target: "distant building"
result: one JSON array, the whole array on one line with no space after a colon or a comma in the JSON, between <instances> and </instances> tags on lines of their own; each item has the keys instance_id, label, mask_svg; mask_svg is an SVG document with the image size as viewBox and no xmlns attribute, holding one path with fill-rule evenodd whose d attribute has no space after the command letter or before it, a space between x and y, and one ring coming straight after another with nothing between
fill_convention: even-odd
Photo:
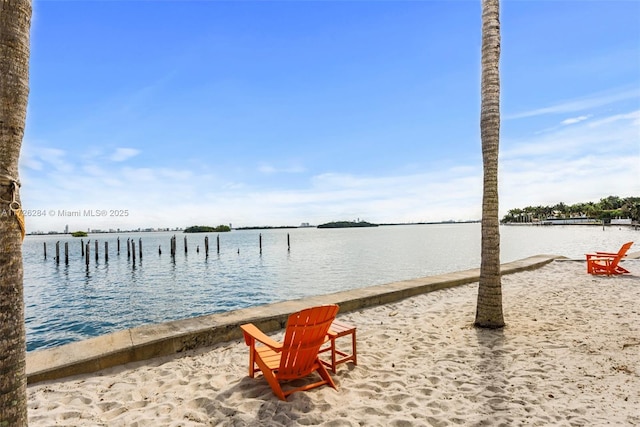
<instances>
[{"instance_id":1,"label":"distant building","mask_svg":"<svg viewBox=\"0 0 640 427\"><path fill-rule=\"evenodd\" d=\"M69 226L68 224L65 226L64 233L67 234L69 233Z\"/></svg>"}]
</instances>

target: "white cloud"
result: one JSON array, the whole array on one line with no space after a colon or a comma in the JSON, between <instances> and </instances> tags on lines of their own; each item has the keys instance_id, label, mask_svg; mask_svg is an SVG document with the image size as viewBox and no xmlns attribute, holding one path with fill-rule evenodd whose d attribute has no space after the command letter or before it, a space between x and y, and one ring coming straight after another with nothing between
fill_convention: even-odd
<instances>
[{"instance_id":1,"label":"white cloud","mask_svg":"<svg viewBox=\"0 0 640 427\"><path fill-rule=\"evenodd\" d=\"M272 174L277 172L277 170L273 166L265 164L263 164L258 167L258 171L265 174Z\"/></svg>"},{"instance_id":2,"label":"white cloud","mask_svg":"<svg viewBox=\"0 0 640 427\"><path fill-rule=\"evenodd\" d=\"M500 174L501 211L533 205L547 205L559 202L571 203L595 201L608 195L617 195L621 197L636 196L640 195L640 110L602 118L596 121L578 122L573 126L518 141L506 141L501 153Z\"/></svg>"},{"instance_id":3,"label":"white cloud","mask_svg":"<svg viewBox=\"0 0 640 427\"><path fill-rule=\"evenodd\" d=\"M603 118L593 122L588 125L591 127L598 127L620 121L629 120L631 126L640 127L640 109L629 113L619 114ZM639 138L640 138L640 134L636 134Z\"/></svg>"},{"instance_id":4,"label":"white cloud","mask_svg":"<svg viewBox=\"0 0 640 427\"><path fill-rule=\"evenodd\" d=\"M638 146L640 139L640 110L628 113L610 116L594 121L576 123L576 126L558 128L547 132L543 134L517 140L507 140L503 142L500 157L504 160L515 158L527 157L531 159L553 158L566 159L585 154L611 153L617 150L623 152L637 154Z\"/></svg>"},{"instance_id":5,"label":"white cloud","mask_svg":"<svg viewBox=\"0 0 640 427\"><path fill-rule=\"evenodd\" d=\"M586 156L569 160L550 162L542 164L519 162L505 165L500 181L501 209L503 213L512 208L521 208L532 205L551 205L561 201L569 204L581 202L596 201L608 195L617 195L621 197L636 196L640 193L640 172L638 168L638 158L629 157L621 153L611 157ZM635 176L635 180L629 178Z\"/></svg>"},{"instance_id":6,"label":"white cloud","mask_svg":"<svg viewBox=\"0 0 640 427\"><path fill-rule=\"evenodd\" d=\"M590 115L585 115L577 117L566 119L561 122L562 125L569 125L578 123L586 120L590 118L592 116Z\"/></svg>"},{"instance_id":7,"label":"white cloud","mask_svg":"<svg viewBox=\"0 0 640 427\"><path fill-rule=\"evenodd\" d=\"M270 188L261 180L254 181L240 169L222 177L206 163L190 165L189 169L166 167L124 167L117 163L98 163L95 158L77 157L56 149L29 149L30 163L40 167L26 167L23 174L23 201L26 207L36 209L127 209L130 216L117 218L66 218L28 218L28 231L62 229L67 223L74 229L98 228L181 227L195 224L274 225L297 225L304 221L314 224L335 220L360 218L373 222L412 222L479 219L481 214L482 182L482 163L453 164L416 173L381 174L373 172L366 174L327 172L309 176L300 173L294 188ZM573 118L570 126L560 126L543 134L502 141L499 173L501 216L511 209L531 205L595 201L610 194L626 197L640 195L640 110L586 120L587 114ZM272 166L264 162L264 172L278 173L289 169Z\"/></svg>"},{"instance_id":8,"label":"white cloud","mask_svg":"<svg viewBox=\"0 0 640 427\"><path fill-rule=\"evenodd\" d=\"M67 157L67 152L63 150L54 148L49 148L37 146L33 146L29 144L25 144L22 151L21 166L34 170L41 171L47 173L54 171L65 173L73 171L74 167L72 163Z\"/></svg>"},{"instance_id":9,"label":"white cloud","mask_svg":"<svg viewBox=\"0 0 640 427\"><path fill-rule=\"evenodd\" d=\"M270 174L283 173L292 174L303 173L305 170L305 168L299 165L292 165L287 167L283 167L279 168L269 164L264 163L258 166L258 171L264 174Z\"/></svg>"},{"instance_id":10,"label":"white cloud","mask_svg":"<svg viewBox=\"0 0 640 427\"><path fill-rule=\"evenodd\" d=\"M166 168L162 168L158 170L159 177L160 176L167 178L174 181L186 181L190 179L195 179L193 172L188 170L177 170ZM202 177L198 178L202 180Z\"/></svg>"},{"instance_id":11,"label":"white cloud","mask_svg":"<svg viewBox=\"0 0 640 427\"><path fill-rule=\"evenodd\" d=\"M140 150L135 149L131 148L117 148L114 153L110 156L110 160L117 162L121 162L133 157L139 154Z\"/></svg>"},{"instance_id":12,"label":"white cloud","mask_svg":"<svg viewBox=\"0 0 640 427\"><path fill-rule=\"evenodd\" d=\"M512 114L508 114L503 117L504 120L525 118L550 114L561 114L578 112L626 100L640 97L640 91L636 88L629 89L621 89L611 92L594 94L589 96L573 100L566 101L550 106Z\"/></svg>"},{"instance_id":13,"label":"white cloud","mask_svg":"<svg viewBox=\"0 0 640 427\"><path fill-rule=\"evenodd\" d=\"M297 225L302 222L320 223L332 220L362 218L376 222L414 222L456 218L461 219L478 218L480 211L481 177L478 167L409 175L387 176L367 176L328 173L312 177L299 190L259 189L251 183L221 182L208 175L175 170L148 168L124 168L116 170L98 170L88 166L75 176L58 176L29 180L29 187L25 194L38 199L43 208L72 210L85 209L129 209L130 215L126 218L75 218L71 228L120 228L188 226L197 223L215 224L232 222L235 226L250 225ZM49 218L47 222L30 221L29 230L63 229L69 218ZM62 185L54 184L64 180Z\"/></svg>"},{"instance_id":14,"label":"white cloud","mask_svg":"<svg viewBox=\"0 0 640 427\"><path fill-rule=\"evenodd\" d=\"M39 171L43 169L43 162L36 157L30 154L27 150L23 150L23 152L20 158L20 166L24 168Z\"/></svg>"}]
</instances>

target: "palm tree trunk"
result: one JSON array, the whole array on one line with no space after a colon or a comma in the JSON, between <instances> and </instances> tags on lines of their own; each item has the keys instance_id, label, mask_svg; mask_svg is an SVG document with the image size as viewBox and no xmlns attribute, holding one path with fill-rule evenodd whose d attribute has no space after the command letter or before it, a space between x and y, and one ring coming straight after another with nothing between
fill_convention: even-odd
<instances>
[{"instance_id":1,"label":"palm tree trunk","mask_svg":"<svg viewBox=\"0 0 640 427\"><path fill-rule=\"evenodd\" d=\"M0 426L27 426L27 420L25 360L26 356L23 290L22 241L24 231L18 191L18 160L25 127L29 73L29 36L32 8L30 0L0 0L0 214Z\"/></svg>"},{"instance_id":2,"label":"palm tree trunk","mask_svg":"<svg viewBox=\"0 0 640 427\"><path fill-rule=\"evenodd\" d=\"M484 171L482 217L481 267L475 324L477 327L500 328L504 326L504 319L503 315L500 264L500 237L498 207L498 164L500 121L500 89L499 68L500 44L499 0L482 0L482 66L481 89L481 135Z\"/></svg>"}]
</instances>

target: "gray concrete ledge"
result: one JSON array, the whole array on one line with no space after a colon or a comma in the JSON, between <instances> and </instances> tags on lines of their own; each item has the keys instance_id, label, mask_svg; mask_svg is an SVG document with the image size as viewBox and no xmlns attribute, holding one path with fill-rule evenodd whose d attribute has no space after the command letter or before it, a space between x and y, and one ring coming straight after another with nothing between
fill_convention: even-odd
<instances>
[{"instance_id":1,"label":"gray concrete ledge","mask_svg":"<svg viewBox=\"0 0 640 427\"><path fill-rule=\"evenodd\" d=\"M310 306L325 304L338 304L342 313L396 301L420 294L479 281L479 268L464 271L432 276L294 300L280 302L222 313L152 325L147 325L117 332L57 347L27 353L26 366L28 384L92 372L119 365L187 351L241 338L240 324L253 323L266 332L273 332L284 328L289 315ZM539 255L501 265L502 275L538 268L561 257L551 255Z\"/></svg>"}]
</instances>

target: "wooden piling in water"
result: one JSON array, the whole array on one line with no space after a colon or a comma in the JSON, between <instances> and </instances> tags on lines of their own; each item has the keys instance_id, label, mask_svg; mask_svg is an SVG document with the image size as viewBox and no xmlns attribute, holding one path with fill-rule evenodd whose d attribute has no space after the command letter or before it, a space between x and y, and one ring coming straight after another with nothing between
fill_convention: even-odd
<instances>
[{"instance_id":1,"label":"wooden piling in water","mask_svg":"<svg viewBox=\"0 0 640 427\"><path fill-rule=\"evenodd\" d=\"M259 251L261 255L262 253L262 235L260 232L259 237Z\"/></svg>"},{"instance_id":2,"label":"wooden piling in water","mask_svg":"<svg viewBox=\"0 0 640 427\"><path fill-rule=\"evenodd\" d=\"M159 255L161 255L162 254L161 245L159 245L158 250Z\"/></svg>"},{"instance_id":3,"label":"wooden piling in water","mask_svg":"<svg viewBox=\"0 0 640 427\"><path fill-rule=\"evenodd\" d=\"M185 235L184 240L184 251L186 255L188 251L187 246L187 238Z\"/></svg>"},{"instance_id":4,"label":"wooden piling in water","mask_svg":"<svg viewBox=\"0 0 640 427\"><path fill-rule=\"evenodd\" d=\"M205 248L205 256L208 257L209 251L209 241L208 236L205 236L204 242Z\"/></svg>"},{"instance_id":5,"label":"wooden piling in water","mask_svg":"<svg viewBox=\"0 0 640 427\"><path fill-rule=\"evenodd\" d=\"M47 257L46 242L44 242L44 243L44 257L45 261Z\"/></svg>"},{"instance_id":6,"label":"wooden piling in water","mask_svg":"<svg viewBox=\"0 0 640 427\"><path fill-rule=\"evenodd\" d=\"M95 259L97 263L99 255L98 250L98 240L96 240L95 243Z\"/></svg>"},{"instance_id":7,"label":"wooden piling in water","mask_svg":"<svg viewBox=\"0 0 640 427\"><path fill-rule=\"evenodd\" d=\"M132 239L131 243L132 255L132 259L134 266L135 264L136 259L135 250L135 243Z\"/></svg>"},{"instance_id":8,"label":"wooden piling in water","mask_svg":"<svg viewBox=\"0 0 640 427\"><path fill-rule=\"evenodd\" d=\"M85 257L85 262L88 269L90 258L90 244L89 240L86 244L86 247L84 252L86 256Z\"/></svg>"},{"instance_id":9,"label":"wooden piling in water","mask_svg":"<svg viewBox=\"0 0 640 427\"><path fill-rule=\"evenodd\" d=\"M220 238L218 234L217 236L217 252L219 255L220 251Z\"/></svg>"},{"instance_id":10,"label":"wooden piling in water","mask_svg":"<svg viewBox=\"0 0 640 427\"><path fill-rule=\"evenodd\" d=\"M104 242L105 258L105 262L108 262L108 242L106 241Z\"/></svg>"},{"instance_id":11,"label":"wooden piling in water","mask_svg":"<svg viewBox=\"0 0 640 427\"><path fill-rule=\"evenodd\" d=\"M59 264L60 257L59 254L59 241L57 241L56 244L56 254L55 261L56 259L56 264Z\"/></svg>"},{"instance_id":12,"label":"wooden piling in water","mask_svg":"<svg viewBox=\"0 0 640 427\"><path fill-rule=\"evenodd\" d=\"M130 258L131 254L131 247L130 249L131 243L130 238L128 238L127 241L127 257Z\"/></svg>"},{"instance_id":13,"label":"wooden piling in water","mask_svg":"<svg viewBox=\"0 0 640 427\"><path fill-rule=\"evenodd\" d=\"M142 260L142 241L140 237L139 240L139 259Z\"/></svg>"},{"instance_id":14,"label":"wooden piling in water","mask_svg":"<svg viewBox=\"0 0 640 427\"><path fill-rule=\"evenodd\" d=\"M120 239L121 238L117 237L117 253L119 256L120 252Z\"/></svg>"},{"instance_id":15,"label":"wooden piling in water","mask_svg":"<svg viewBox=\"0 0 640 427\"><path fill-rule=\"evenodd\" d=\"M85 255L85 245L83 239L81 239L81 256L84 257Z\"/></svg>"},{"instance_id":16,"label":"wooden piling in water","mask_svg":"<svg viewBox=\"0 0 640 427\"><path fill-rule=\"evenodd\" d=\"M290 250L290 236L288 232L287 234L287 246L289 252Z\"/></svg>"},{"instance_id":17,"label":"wooden piling in water","mask_svg":"<svg viewBox=\"0 0 640 427\"><path fill-rule=\"evenodd\" d=\"M69 246L68 242L65 242L65 264L68 264L69 260Z\"/></svg>"}]
</instances>

